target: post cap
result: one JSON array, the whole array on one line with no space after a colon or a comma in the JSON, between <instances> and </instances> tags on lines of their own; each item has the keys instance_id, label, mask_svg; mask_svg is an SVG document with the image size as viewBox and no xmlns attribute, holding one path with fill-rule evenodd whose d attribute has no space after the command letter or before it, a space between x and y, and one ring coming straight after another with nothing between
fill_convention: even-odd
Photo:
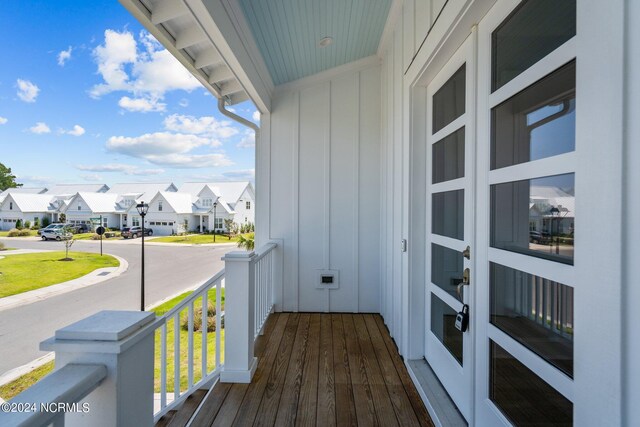
<instances>
[{"instance_id":1,"label":"post cap","mask_svg":"<svg viewBox=\"0 0 640 427\"><path fill-rule=\"evenodd\" d=\"M55 340L94 341L119 341L131 335L150 323L155 319L155 314L151 312L129 311L121 311L105 310L83 319L56 331L55 336Z\"/></svg>"}]
</instances>

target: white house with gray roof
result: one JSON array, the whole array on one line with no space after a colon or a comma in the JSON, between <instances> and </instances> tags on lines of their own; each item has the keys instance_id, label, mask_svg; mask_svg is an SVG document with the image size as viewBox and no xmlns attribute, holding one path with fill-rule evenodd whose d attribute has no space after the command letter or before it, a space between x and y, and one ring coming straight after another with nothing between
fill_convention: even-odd
<instances>
[{"instance_id":1,"label":"white house with gray roof","mask_svg":"<svg viewBox=\"0 0 640 427\"><path fill-rule=\"evenodd\" d=\"M201 225L209 230L214 229L224 229L224 222L218 219L214 228L214 213L213 204L217 203L215 214L215 218L232 218L236 224L240 225L250 223L255 223L255 191L252 184L248 181L239 181L237 182L221 182L201 183L191 182L183 184L178 191L188 193L196 197L195 205L197 209L195 213L201 217Z\"/></svg>"},{"instance_id":2,"label":"white house with gray roof","mask_svg":"<svg viewBox=\"0 0 640 427\"><path fill-rule=\"evenodd\" d=\"M34 222L37 220L40 224L45 217L50 217L50 212L54 209L51 203L51 196L44 194L21 193L10 191L0 203L0 229L5 230L9 230L15 227L19 219L23 224L27 221Z\"/></svg>"}]
</instances>

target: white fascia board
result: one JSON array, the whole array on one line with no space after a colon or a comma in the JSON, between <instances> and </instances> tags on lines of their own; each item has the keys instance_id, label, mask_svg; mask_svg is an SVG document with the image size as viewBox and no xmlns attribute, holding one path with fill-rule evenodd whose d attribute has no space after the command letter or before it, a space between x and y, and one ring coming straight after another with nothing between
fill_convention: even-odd
<instances>
[{"instance_id":1,"label":"white fascia board","mask_svg":"<svg viewBox=\"0 0 640 427\"><path fill-rule=\"evenodd\" d=\"M251 33L237 4L226 0L184 0L192 15L219 51L225 62L259 110L263 113L270 112L272 94L274 85L261 57L251 37ZM238 28L244 24L244 29Z\"/></svg>"}]
</instances>

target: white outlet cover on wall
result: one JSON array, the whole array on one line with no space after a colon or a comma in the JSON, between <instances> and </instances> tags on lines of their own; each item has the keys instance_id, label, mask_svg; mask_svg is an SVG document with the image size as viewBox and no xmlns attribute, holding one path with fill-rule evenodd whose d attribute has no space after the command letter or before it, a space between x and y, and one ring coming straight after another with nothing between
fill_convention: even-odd
<instances>
[{"instance_id":1,"label":"white outlet cover on wall","mask_svg":"<svg viewBox=\"0 0 640 427\"><path fill-rule=\"evenodd\" d=\"M339 289L339 270L328 270L322 269L317 271L315 283L315 287L318 289ZM327 283L323 282L323 278L326 280L330 277L333 283Z\"/></svg>"}]
</instances>

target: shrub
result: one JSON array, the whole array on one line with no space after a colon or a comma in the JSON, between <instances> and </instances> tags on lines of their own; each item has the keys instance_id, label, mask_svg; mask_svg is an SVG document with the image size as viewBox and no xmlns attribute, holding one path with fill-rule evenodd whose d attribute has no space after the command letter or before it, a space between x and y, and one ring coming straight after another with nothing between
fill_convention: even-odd
<instances>
[{"instance_id":1,"label":"shrub","mask_svg":"<svg viewBox=\"0 0 640 427\"><path fill-rule=\"evenodd\" d=\"M89 238L92 240L100 240L100 235L96 233L95 233Z\"/></svg>"},{"instance_id":2,"label":"shrub","mask_svg":"<svg viewBox=\"0 0 640 427\"><path fill-rule=\"evenodd\" d=\"M210 300L207 307L207 332L216 332L216 308ZM193 327L195 332L199 332L202 331L202 307L197 307L194 311ZM181 329L188 332L188 315L186 314L181 317ZM222 318L222 326L224 329L224 318Z\"/></svg>"},{"instance_id":3,"label":"shrub","mask_svg":"<svg viewBox=\"0 0 640 427\"><path fill-rule=\"evenodd\" d=\"M40 219L39 217L35 217L32 229L38 229L40 226Z\"/></svg>"},{"instance_id":4,"label":"shrub","mask_svg":"<svg viewBox=\"0 0 640 427\"><path fill-rule=\"evenodd\" d=\"M23 228L23 224L22 220L18 219L16 222L15 228L19 230L21 230Z\"/></svg>"},{"instance_id":5,"label":"shrub","mask_svg":"<svg viewBox=\"0 0 640 427\"><path fill-rule=\"evenodd\" d=\"M42 221L42 227L48 227L46 226L50 225L50 221L48 217L44 217Z\"/></svg>"},{"instance_id":6,"label":"shrub","mask_svg":"<svg viewBox=\"0 0 640 427\"><path fill-rule=\"evenodd\" d=\"M29 230L25 229L25 230L14 228L15 229L11 229L7 234L7 237L20 237L29 236L30 234Z\"/></svg>"},{"instance_id":7,"label":"shrub","mask_svg":"<svg viewBox=\"0 0 640 427\"><path fill-rule=\"evenodd\" d=\"M255 234L253 233L247 233L249 234L239 236L238 239L237 247L243 248L249 251L254 249L255 245L255 240L254 242Z\"/></svg>"},{"instance_id":8,"label":"shrub","mask_svg":"<svg viewBox=\"0 0 640 427\"><path fill-rule=\"evenodd\" d=\"M26 222L25 220L24 227L24 228L29 229L31 228L31 223L28 219Z\"/></svg>"},{"instance_id":9,"label":"shrub","mask_svg":"<svg viewBox=\"0 0 640 427\"><path fill-rule=\"evenodd\" d=\"M0 251L1 251L5 250L5 246L4 243L0 242Z\"/></svg>"}]
</instances>

